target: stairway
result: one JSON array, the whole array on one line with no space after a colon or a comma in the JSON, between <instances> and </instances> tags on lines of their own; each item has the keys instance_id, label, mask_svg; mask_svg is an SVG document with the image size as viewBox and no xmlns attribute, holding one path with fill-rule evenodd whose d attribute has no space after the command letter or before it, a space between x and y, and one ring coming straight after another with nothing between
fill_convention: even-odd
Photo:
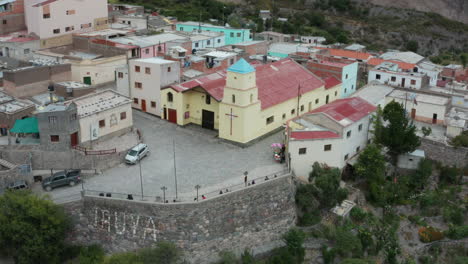
<instances>
[{"instance_id":1,"label":"stairway","mask_svg":"<svg viewBox=\"0 0 468 264\"><path fill-rule=\"evenodd\" d=\"M8 161L1 159L0 160L0 165L8 169L12 169L16 167L17 165L14 164Z\"/></svg>"}]
</instances>

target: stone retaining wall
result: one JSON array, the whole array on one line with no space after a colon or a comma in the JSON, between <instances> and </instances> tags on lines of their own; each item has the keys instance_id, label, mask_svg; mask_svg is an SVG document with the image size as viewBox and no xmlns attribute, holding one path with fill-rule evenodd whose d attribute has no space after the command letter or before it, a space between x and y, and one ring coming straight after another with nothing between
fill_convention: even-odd
<instances>
[{"instance_id":1,"label":"stone retaining wall","mask_svg":"<svg viewBox=\"0 0 468 264\"><path fill-rule=\"evenodd\" d=\"M69 240L74 243L100 243L109 252L127 251L150 246L159 241L172 241L186 252L185 257L189 263L208 263L217 260L219 251L228 250L240 254L245 248L252 250L254 254L261 254L281 245L281 235L288 231L295 223L296 218L294 197L295 191L294 183L291 176L285 176L256 186L197 203L159 204L145 202L122 200L112 198L84 196L80 207L76 202L64 206L75 221L74 231Z\"/></svg>"},{"instance_id":2,"label":"stone retaining wall","mask_svg":"<svg viewBox=\"0 0 468 264\"><path fill-rule=\"evenodd\" d=\"M433 141L425 138L421 138L421 145L419 148L424 150L427 158L438 161L445 165L453 166L454 165L461 168L467 166L468 162L468 148L455 148L440 142Z\"/></svg>"}]
</instances>

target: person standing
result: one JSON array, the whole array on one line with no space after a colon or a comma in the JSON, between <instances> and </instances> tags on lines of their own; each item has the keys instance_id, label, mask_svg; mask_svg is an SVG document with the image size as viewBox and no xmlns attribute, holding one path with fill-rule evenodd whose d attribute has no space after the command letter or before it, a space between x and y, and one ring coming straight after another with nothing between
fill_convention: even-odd
<instances>
[{"instance_id":1,"label":"person standing","mask_svg":"<svg viewBox=\"0 0 468 264\"><path fill-rule=\"evenodd\" d=\"M245 186L247 187L247 185L248 179L247 174L245 174L244 179Z\"/></svg>"}]
</instances>

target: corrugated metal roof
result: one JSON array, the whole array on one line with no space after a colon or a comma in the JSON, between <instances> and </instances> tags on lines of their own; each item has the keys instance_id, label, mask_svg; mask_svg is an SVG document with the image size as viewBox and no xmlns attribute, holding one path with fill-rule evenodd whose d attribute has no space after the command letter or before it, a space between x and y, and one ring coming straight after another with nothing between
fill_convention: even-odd
<instances>
[{"instance_id":1,"label":"corrugated metal roof","mask_svg":"<svg viewBox=\"0 0 468 264\"><path fill-rule=\"evenodd\" d=\"M316 139L335 138L340 138L340 137L337 133L330 131L296 131L291 133L291 138L299 140L306 139Z\"/></svg>"},{"instance_id":2,"label":"corrugated metal roof","mask_svg":"<svg viewBox=\"0 0 468 264\"><path fill-rule=\"evenodd\" d=\"M354 122L358 121L372 112L376 110L376 107L363 99L359 97L353 97L349 98L336 100L333 102L320 107L312 111L311 113L321 113L325 114L343 126L346 126Z\"/></svg>"}]
</instances>

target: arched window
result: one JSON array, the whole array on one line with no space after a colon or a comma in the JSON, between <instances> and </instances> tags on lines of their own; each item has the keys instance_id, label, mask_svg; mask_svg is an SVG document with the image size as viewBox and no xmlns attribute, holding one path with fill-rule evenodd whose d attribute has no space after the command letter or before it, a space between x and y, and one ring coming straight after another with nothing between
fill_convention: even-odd
<instances>
[{"instance_id":1,"label":"arched window","mask_svg":"<svg viewBox=\"0 0 468 264\"><path fill-rule=\"evenodd\" d=\"M170 91L167 95L167 101L169 102L173 102L173 95Z\"/></svg>"},{"instance_id":2,"label":"arched window","mask_svg":"<svg viewBox=\"0 0 468 264\"><path fill-rule=\"evenodd\" d=\"M234 94L233 96L232 94L232 103L235 103L235 99L236 99Z\"/></svg>"},{"instance_id":3,"label":"arched window","mask_svg":"<svg viewBox=\"0 0 468 264\"><path fill-rule=\"evenodd\" d=\"M253 101L253 94L251 94L250 97L250 103L254 102Z\"/></svg>"}]
</instances>

